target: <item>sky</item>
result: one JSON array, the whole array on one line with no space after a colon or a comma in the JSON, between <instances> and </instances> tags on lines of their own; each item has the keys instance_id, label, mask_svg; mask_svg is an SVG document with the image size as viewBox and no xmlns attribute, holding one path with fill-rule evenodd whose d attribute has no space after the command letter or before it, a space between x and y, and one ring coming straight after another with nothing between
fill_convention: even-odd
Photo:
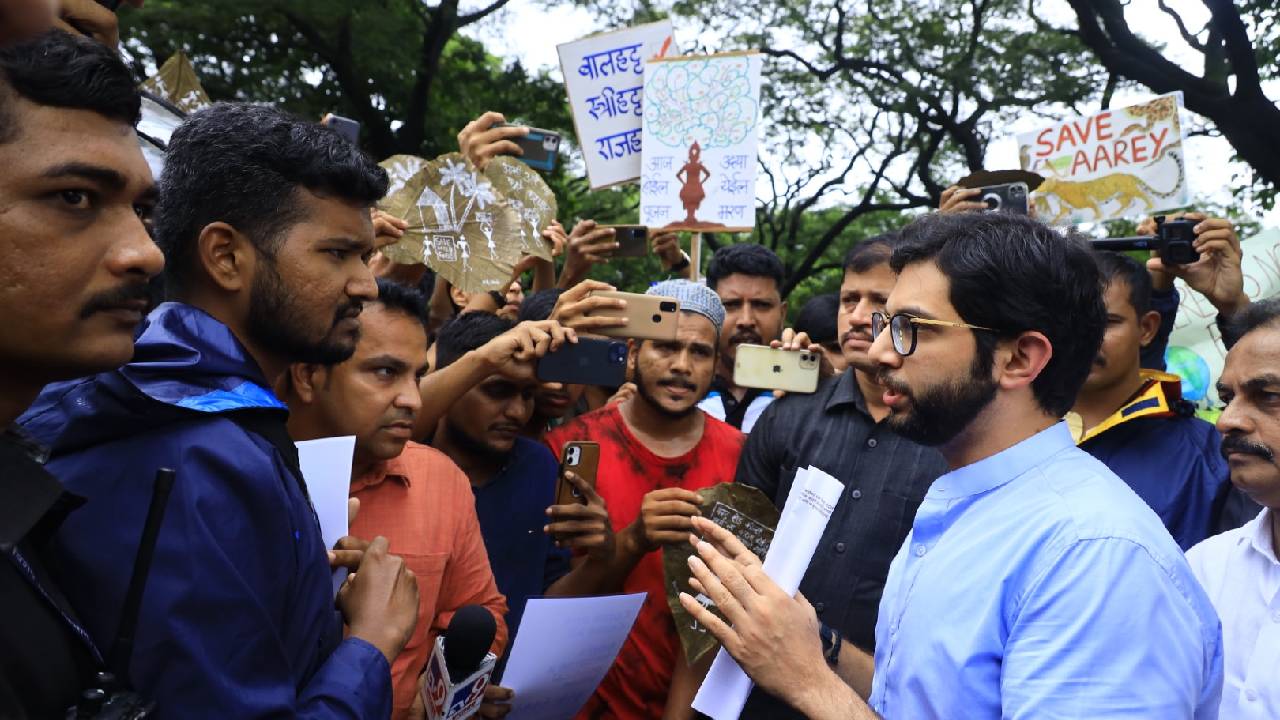
<instances>
[{"instance_id":1,"label":"sky","mask_svg":"<svg viewBox=\"0 0 1280 720\"><path fill-rule=\"evenodd\" d=\"M464 33L485 41L486 46L511 60L519 59L530 70L548 69L554 77L561 78L555 46L608 29L588 11L568 3L547 8L535 0L513 0L505 8L484 21L466 29ZM1233 202L1228 190L1234 175L1248 172L1242 165L1223 161L1233 153L1229 144L1221 138L1195 137L1186 140L1187 163L1193 194L1208 196L1223 204ZM1167 56L1194 73L1199 73L1198 53L1181 43L1173 21L1158 9L1157 0L1133 0L1127 12L1131 23L1143 36L1168 40ZM1026 122L1012 124L1005 135L994 138L988 149L986 164L989 168L1018 167L1015 133L1041 128L1048 124L1041 118L1029 117ZM717 50L716 39L683 21L676 20L676 39L683 48L702 46ZM1208 18L1208 11L1199 0L1166 0L1168 5L1179 11L1190 28L1200 28ZM1143 89L1116 93L1112 107L1120 107L1147 99L1155 94ZM1070 19L1070 11L1063 0L1045 0L1043 12L1047 18ZM1280 227L1280 207L1264 214L1250 209L1267 227ZM1270 99L1280 98L1280 86L1274 84L1266 88Z\"/></svg>"}]
</instances>

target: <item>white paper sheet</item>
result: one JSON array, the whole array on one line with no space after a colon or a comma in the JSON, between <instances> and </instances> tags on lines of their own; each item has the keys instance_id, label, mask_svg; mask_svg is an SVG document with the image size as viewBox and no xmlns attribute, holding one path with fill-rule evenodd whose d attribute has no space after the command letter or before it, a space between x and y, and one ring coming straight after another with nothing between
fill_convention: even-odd
<instances>
[{"instance_id":1,"label":"white paper sheet","mask_svg":"<svg viewBox=\"0 0 1280 720\"><path fill-rule=\"evenodd\" d=\"M534 598L527 603L501 684L516 693L508 720L562 720L573 717L587 701L606 674L632 627L647 593L581 598Z\"/></svg>"},{"instance_id":2,"label":"white paper sheet","mask_svg":"<svg viewBox=\"0 0 1280 720\"><path fill-rule=\"evenodd\" d=\"M320 524L322 535L326 548L332 548L340 538L348 534L348 505L355 440L355 436L343 436L298 442L299 460L309 494ZM335 570L333 587L335 594L347 575L347 570Z\"/></svg>"},{"instance_id":3,"label":"white paper sheet","mask_svg":"<svg viewBox=\"0 0 1280 720\"><path fill-rule=\"evenodd\" d=\"M810 563L832 513L844 489L843 484L823 471L810 467L798 472L793 483L763 567L765 573L787 593L794 596ZM752 682L723 647L718 653L693 703L693 708L715 720L733 720L739 717L752 687Z\"/></svg>"}]
</instances>

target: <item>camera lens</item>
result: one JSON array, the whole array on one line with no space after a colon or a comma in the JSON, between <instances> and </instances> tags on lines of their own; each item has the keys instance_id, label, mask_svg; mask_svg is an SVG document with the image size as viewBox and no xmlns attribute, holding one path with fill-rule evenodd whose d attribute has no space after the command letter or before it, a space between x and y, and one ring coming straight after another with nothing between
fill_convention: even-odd
<instances>
[{"instance_id":1,"label":"camera lens","mask_svg":"<svg viewBox=\"0 0 1280 720\"><path fill-rule=\"evenodd\" d=\"M622 364L626 359L627 352L625 346L615 344L610 347L609 359L612 364Z\"/></svg>"},{"instance_id":2,"label":"camera lens","mask_svg":"<svg viewBox=\"0 0 1280 720\"><path fill-rule=\"evenodd\" d=\"M677 311L677 303L670 301L661 302L659 307L662 312L673 313Z\"/></svg>"},{"instance_id":3,"label":"camera lens","mask_svg":"<svg viewBox=\"0 0 1280 720\"><path fill-rule=\"evenodd\" d=\"M660 323L662 318L661 314L654 314L652 317L652 321L655 323Z\"/></svg>"},{"instance_id":4,"label":"camera lens","mask_svg":"<svg viewBox=\"0 0 1280 720\"><path fill-rule=\"evenodd\" d=\"M999 210L1002 205L1002 199L997 193L987 193L982 197L982 201L986 204L989 210Z\"/></svg>"}]
</instances>

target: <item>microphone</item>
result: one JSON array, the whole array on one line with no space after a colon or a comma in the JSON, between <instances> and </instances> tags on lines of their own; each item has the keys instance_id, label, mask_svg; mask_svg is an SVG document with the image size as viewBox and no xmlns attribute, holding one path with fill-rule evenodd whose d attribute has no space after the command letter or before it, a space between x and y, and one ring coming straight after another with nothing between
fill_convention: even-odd
<instances>
[{"instance_id":1,"label":"microphone","mask_svg":"<svg viewBox=\"0 0 1280 720\"><path fill-rule=\"evenodd\" d=\"M497 632L496 620L490 611L482 606L468 605L460 608L454 615L445 633L437 638L426 668L422 694L430 720L462 720L473 717L482 703L485 690L498 658L489 651Z\"/></svg>"}]
</instances>

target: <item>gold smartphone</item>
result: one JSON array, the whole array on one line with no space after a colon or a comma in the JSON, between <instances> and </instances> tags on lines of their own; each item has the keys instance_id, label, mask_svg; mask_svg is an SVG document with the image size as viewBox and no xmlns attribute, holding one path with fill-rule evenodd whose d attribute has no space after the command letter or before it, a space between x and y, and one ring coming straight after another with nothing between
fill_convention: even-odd
<instances>
[{"instance_id":1,"label":"gold smartphone","mask_svg":"<svg viewBox=\"0 0 1280 720\"><path fill-rule=\"evenodd\" d=\"M595 489L600 451L598 443L587 441L571 441L564 444L560 475L557 487L556 505L575 504L586 504L586 498L570 483L564 478L564 471L571 470Z\"/></svg>"},{"instance_id":2,"label":"gold smartphone","mask_svg":"<svg viewBox=\"0 0 1280 720\"><path fill-rule=\"evenodd\" d=\"M758 345L742 344L737 347L735 359L733 380L736 385L744 387L778 390L795 393L814 393L819 381L820 354L806 350L790 351Z\"/></svg>"},{"instance_id":3,"label":"gold smartphone","mask_svg":"<svg viewBox=\"0 0 1280 720\"><path fill-rule=\"evenodd\" d=\"M674 340L677 335L677 326L680 308L679 302L675 298L614 291L595 291L591 295L625 300L628 306L624 309L605 309L592 312L590 316L613 316L624 317L628 320L626 326L594 329L595 334L613 337L661 340Z\"/></svg>"}]
</instances>

